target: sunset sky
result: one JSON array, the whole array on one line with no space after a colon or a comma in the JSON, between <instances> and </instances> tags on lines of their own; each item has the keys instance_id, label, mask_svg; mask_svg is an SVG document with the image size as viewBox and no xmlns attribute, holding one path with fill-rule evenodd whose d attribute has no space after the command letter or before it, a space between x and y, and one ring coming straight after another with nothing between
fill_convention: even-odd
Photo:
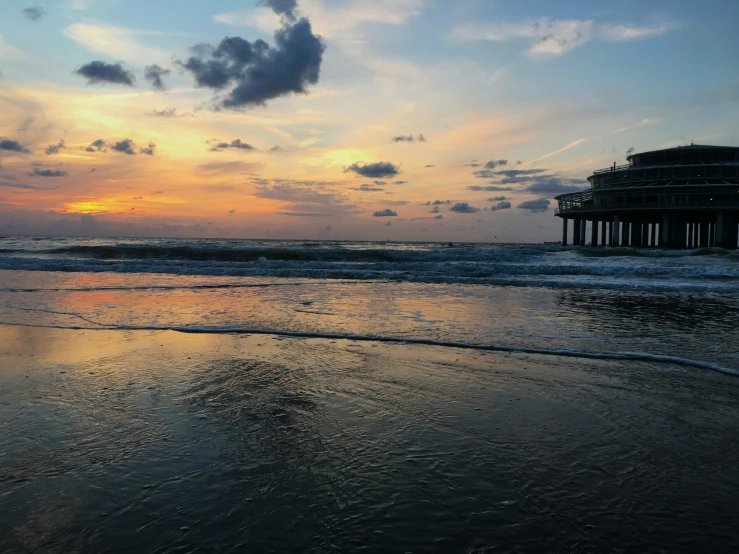
<instances>
[{"instance_id":1,"label":"sunset sky","mask_svg":"<svg viewBox=\"0 0 739 554\"><path fill-rule=\"evenodd\" d=\"M739 145L739 1L607 0L299 0L222 0L185 2L170 0L2 0L0 8L0 233L323 239L525 241L557 240L562 225L553 215L555 194L584 188L592 170L625 162L626 149L649 150L689 143Z\"/></svg>"}]
</instances>

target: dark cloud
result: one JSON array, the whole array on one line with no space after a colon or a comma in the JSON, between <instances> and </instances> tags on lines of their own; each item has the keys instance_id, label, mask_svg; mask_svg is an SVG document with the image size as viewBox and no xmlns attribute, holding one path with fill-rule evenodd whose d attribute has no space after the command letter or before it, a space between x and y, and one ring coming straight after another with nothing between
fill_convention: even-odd
<instances>
[{"instance_id":1,"label":"dark cloud","mask_svg":"<svg viewBox=\"0 0 739 554\"><path fill-rule=\"evenodd\" d=\"M0 150L16 152L25 153L29 153L29 150L23 146L17 141L9 139L0 139Z\"/></svg>"},{"instance_id":2,"label":"dark cloud","mask_svg":"<svg viewBox=\"0 0 739 554\"><path fill-rule=\"evenodd\" d=\"M87 85L111 83L130 86L134 86L135 78L131 72L124 69L120 63L110 64L100 61L94 61L82 66L74 72L88 80Z\"/></svg>"},{"instance_id":3,"label":"dark cloud","mask_svg":"<svg viewBox=\"0 0 739 554\"><path fill-rule=\"evenodd\" d=\"M397 200L395 201L385 201L381 202L385 205L392 206L404 206L410 203L409 201L403 200Z\"/></svg>"},{"instance_id":4,"label":"dark cloud","mask_svg":"<svg viewBox=\"0 0 739 554\"><path fill-rule=\"evenodd\" d=\"M310 22L303 18L293 23L284 22L283 27L274 33L275 46L271 47L261 39L251 43L239 37L225 37L216 48L208 44L201 44L192 48L192 54L185 62L179 60L178 64L193 75L197 86L220 91L233 86L226 94L215 99L215 108L238 109L250 106L266 105L266 101L291 94L306 94L308 86L318 83L325 46L321 38L313 34ZM293 13L288 0L269 0L271 7L289 19Z\"/></svg>"},{"instance_id":5,"label":"dark cloud","mask_svg":"<svg viewBox=\"0 0 739 554\"><path fill-rule=\"evenodd\" d=\"M98 139L93 142L87 147L84 149L88 152L107 152L107 146L106 142L102 139Z\"/></svg>"},{"instance_id":6,"label":"dark cloud","mask_svg":"<svg viewBox=\"0 0 739 554\"><path fill-rule=\"evenodd\" d=\"M61 140L56 144L47 146L44 151L46 155L53 155L58 154L61 150L65 148L65 140Z\"/></svg>"},{"instance_id":7,"label":"dark cloud","mask_svg":"<svg viewBox=\"0 0 739 554\"><path fill-rule=\"evenodd\" d=\"M514 191L513 187L505 187L494 185L484 186L474 185L472 186L468 186L467 189L473 191L499 192L506 191Z\"/></svg>"},{"instance_id":8,"label":"dark cloud","mask_svg":"<svg viewBox=\"0 0 739 554\"><path fill-rule=\"evenodd\" d=\"M402 135L396 136L391 139L391 142L396 143L409 142L407 143L422 142L427 142L423 134L419 134L416 138L412 135Z\"/></svg>"},{"instance_id":9,"label":"dark cloud","mask_svg":"<svg viewBox=\"0 0 739 554\"><path fill-rule=\"evenodd\" d=\"M23 16L32 21L36 22L43 18L46 14L42 7L36 6L26 8L22 10Z\"/></svg>"},{"instance_id":10,"label":"dark cloud","mask_svg":"<svg viewBox=\"0 0 739 554\"><path fill-rule=\"evenodd\" d=\"M388 227L392 226L392 222L391 221L387 221L384 225L384 226L388 226Z\"/></svg>"},{"instance_id":11,"label":"dark cloud","mask_svg":"<svg viewBox=\"0 0 739 554\"><path fill-rule=\"evenodd\" d=\"M290 216L301 217L326 217L332 214L325 213L303 212L276 212L276 215Z\"/></svg>"},{"instance_id":12,"label":"dark cloud","mask_svg":"<svg viewBox=\"0 0 739 554\"><path fill-rule=\"evenodd\" d=\"M443 215L438 215L433 218L433 219L437 220L441 220L443 219Z\"/></svg>"},{"instance_id":13,"label":"dark cloud","mask_svg":"<svg viewBox=\"0 0 739 554\"><path fill-rule=\"evenodd\" d=\"M546 169L529 169L525 170L503 170L495 172L494 175L498 177L502 176L506 178L518 178L524 176L528 176L537 175L545 173L549 170Z\"/></svg>"},{"instance_id":14,"label":"dark cloud","mask_svg":"<svg viewBox=\"0 0 739 554\"><path fill-rule=\"evenodd\" d=\"M449 200L444 201L438 200L434 200L436 201L428 201L424 204L422 205L430 206L428 205L435 206L443 205L445 204L450 205L452 202Z\"/></svg>"},{"instance_id":15,"label":"dark cloud","mask_svg":"<svg viewBox=\"0 0 739 554\"><path fill-rule=\"evenodd\" d=\"M253 195L262 198L313 204L337 204L341 203L341 196L335 192L328 190L316 190L314 186L298 181L274 180L269 184L260 184Z\"/></svg>"},{"instance_id":16,"label":"dark cloud","mask_svg":"<svg viewBox=\"0 0 739 554\"><path fill-rule=\"evenodd\" d=\"M284 16L290 21L295 21L296 17L295 13L297 9L297 0L261 0L260 5L268 6L278 15Z\"/></svg>"},{"instance_id":17,"label":"dark cloud","mask_svg":"<svg viewBox=\"0 0 739 554\"><path fill-rule=\"evenodd\" d=\"M227 213L231 214L235 214L236 213L236 209L232 209Z\"/></svg>"},{"instance_id":18,"label":"dark cloud","mask_svg":"<svg viewBox=\"0 0 739 554\"><path fill-rule=\"evenodd\" d=\"M438 214L439 212L439 208L438 206L434 206L430 213Z\"/></svg>"},{"instance_id":19,"label":"dark cloud","mask_svg":"<svg viewBox=\"0 0 739 554\"><path fill-rule=\"evenodd\" d=\"M540 198L540 199L525 201L518 205L517 208L527 210L533 212L545 212L549 210L550 200L546 198Z\"/></svg>"},{"instance_id":20,"label":"dark cloud","mask_svg":"<svg viewBox=\"0 0 739 554\"><path fill-rule=\"evenodd\" d=\"M434 165L426 165L425 168L433 168L436 166Z\"/></svg>"},{"instance_id":21,"label":"dark cloud","mask_svg":"<svg viewBox=\"0 0 739 554\"><path fill-rule=\"evenodd\" d=\"M171 74L171 70L163 68L155 64L145 67L145 72L144 74L145 78L150 84L153 89L162 91L167 89L162 79L162 78Z\"/></svg>"},{"instance_id":22,"label":"dark cloud","mask_svg":"<svg viewBox=\"0 0 739 554\"><path fill-rule=\"evenodd\" d=\"M135 153L134 149L136 144L130 139L125 139L115 143L110 146L111 150L129 155L134 155Z\"/></svg>"},{"instance_id":23,"label":"dark cloud","mask_svg":"<svg viewBox=\"0 0 739 554\"><path fill-rule=\"evenodd\" d=\"M153 155L155 154L156 144L150 142L147 147L143 147L140 149L140 153L148 155Z\"/></svg>"},{"instance_id":24,"label":"dark cloud","mask_svg":"<svg viewBox=\"0 0 739 554\"><path fill-rule=\"evenodd\" d=\"M380 211L377 211L373 213L373 217L396 217L398 216L397 212L394 211L388 208Z\"/></svg>"},{"instance_id":25,"label":"dark cloud","mask_svg":"<svg viewBox=\"0 0 739 554\"><path fill-rule=\"evenodd\" d=\"M388 162L378 162L366 164L360 162L356 162L344 170L344 172L353 172L358 175L370 178L387 178L396 176L400 171L400 167Z\"/></svg>"},{"instance_id":26,"label":"dark cloud","mask_svg":"<svg viewBox=\"0 0 739 554\"><path fill-rule=\"evenodd\" d=\"M458 213L475 213L481 210L471 206L466 202L462 202L454 205L448 210Z\"/></svg>"},{"instance_id":27,"label":"dark cloud","mask_svg":"<svg viewBox=\"0 0 739 554\"><path fill-rule=\"evenodd\" d=\"M236 161L225 161L221 162L211 162L197 166L200 171L208 173L250 173L262 169L263 164L259 163L251 163Z\"/></svg>"},{"instance_id":28,"label":"dark cloud","mask_svg":"<svg viewBox=\"0 0 739 554\"><path fill-rule=\"evenodd\" d=\"M468 164L464 164L463 167L469 167L476 168L481 167L482 164L475 161L473 162Z\"/></svg>"},{"instance_id":29,"label":"dark cloud","mask_svg":"<svg viewBox=\"0 0 739 554\"><path fill-rule=\"evenodd\" d=\"M400 180L398 181L394 181L393 184L396 185L402 185L408 183L408 181L404 181Z\"/></svg>"},{"instance_id":30,"label":"dark cloud","mask_svg":"<svg viewBox=\"0 0 739 554\"><path fill-rule=\"evenodd\" d=\"M0 182L0 187L14 188L28 190L41 190L40 187L36 187L36 186L18 183L14 183Z\"/></svg>"},{"instance_id":31,"label":"dark cloud","mask_svg":"<svg viewBox=\"0 0 739 554\"><path fill-rule=\"evenodd\" d=\"M363 184L359 186L361 187L350 189L353 190L363 192L380 192L385 190L385 189L374 187L368 184Z\"/></svg>"},{"instance_id":32,"label":"dark cloud","mask_svg":"<svg viewBox=\"0 0 739 554\"><path fill-rule=\"evenodd\" d=\"M504 201L508 199L506 196L498 196L494 197L488 198L488 201L493 202L495 202Z\"/></svg>"},{"instance_id":33,"label":"dark cloud","mask_svg":"<svg viewBox=\"0 0 739 554\"><path fill-rule=\"evenodd\" d=\"M190 113L186 113L178 114L176 108L172 107L161 110L153 110L149 114L156 117L171 118L194 117L194 114Z\"/></svg>"},{"instance_id":34,"label":"dark cloud","mask_svg":"<svg viewBox=\"0 0 739 554\"><path fill-rule=\"evenodd\" d=\"M499 159L501 160L494 160L488 161L485 165L485 169L493 169L500 166L504 166L508 164L508 160L504 159Z\"/></svg>"},{"instance_id":35,"label":"dark cloud","mask_svg":"<svg viewBox=\"0 0 739 554\"><path fill-rule=\"evenodd\" d=\"M212 152L216 152L221 151L228 149L234 149L248 151L253 151L255 148L251 145L245 142L240 139L235 139L230 142L222 142L215 139L206 142L211 146L209 150Z\"/></svg>"},{"instance_id":36,"label":"dark cloud","mask_svg":"<svg viewBox=\"0 0 739 554\"><path fill-rule=\"evenodd\" d=\"M564 180L554 177L549 177L545 179L536 179L535 182L528 186L524 191L537 194L560 194L581 191L584 187L585 180L582 185L569 185L564 183L569 182L580 182L580 180Z\"/></svg>"},{"instance_id":37,"label":"dark cloud","mask_svg":"<svg viewBox=\"0 0 739 554\"><path fill-rule=\"evenodd\" d=\"M511 209L512 206L510 202L506 201L502 201L497 204L497 205L490 207L490 211L497 211L502 210Z\"/></svg>"},{"instance_id":38,"label":"dark cloud","mask_svg":"<svg viewBox=\"0 0 739 554\"><path fill-rule=\"evenodd\" d=\"M276 145L269 149L269 152L279 152L283 150L283 148L278 145Z\"/></svg>"},{"instance_id":39,"label":"dark cloud","mask_svg":"<svg viewBox=\"0 0 739 554\"><path fill-rule=\"evenodd\" d=\"M28 173L29 176L52 177L63 177L68 175L68 173L62 170L42 169L36 167L32 172Z\"/></svg>"}]
</instances>

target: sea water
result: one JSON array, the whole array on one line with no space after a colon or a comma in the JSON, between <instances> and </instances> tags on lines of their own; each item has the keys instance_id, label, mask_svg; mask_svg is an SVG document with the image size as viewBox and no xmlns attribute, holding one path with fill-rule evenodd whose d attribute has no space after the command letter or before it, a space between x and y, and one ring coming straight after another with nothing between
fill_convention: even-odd
<instances>
[{"instance_id":1,"label":"sea water","mask_svg":"<svg viewBox=\"0 0 739 554\"><path fill-rule=\"evenodd\" d=\"M716 249L685 251L571 248L546 245L7 237L0 239L0 382L0 514L0 548L4 551L129 551L139 545L150 551L389 551L603 551L727 549L738 546L730 515L739 507L736 472L739 356L739 255Z\"/></svg>"}]
</instances>

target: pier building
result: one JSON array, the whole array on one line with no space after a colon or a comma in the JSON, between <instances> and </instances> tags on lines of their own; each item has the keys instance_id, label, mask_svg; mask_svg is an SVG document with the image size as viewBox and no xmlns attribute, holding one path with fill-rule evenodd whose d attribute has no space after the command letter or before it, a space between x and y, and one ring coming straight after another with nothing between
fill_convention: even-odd
<instances>
[{"instance_id":1,"label":"pier building","mask_svg":"<svg viewBox=\"0 0 739 554\"><path fill-rule=\"evenodd\" d=\"M652 247L681 249L715 246L737 250L739 223L739 147L692 145L632 154L627 157L628 164L595 171L588 179L591 188L580 192L558 195L555 199L558 203L555 215L563 220L562 244L567 246L571 227L572 245Z\"/></svg>"}]
</instances>

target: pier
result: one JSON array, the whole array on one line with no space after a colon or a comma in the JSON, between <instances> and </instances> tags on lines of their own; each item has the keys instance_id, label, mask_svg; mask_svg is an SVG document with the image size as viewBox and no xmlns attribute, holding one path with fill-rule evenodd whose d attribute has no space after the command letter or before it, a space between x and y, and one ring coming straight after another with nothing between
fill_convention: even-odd
<instances>
[{"instance_id":1,"label":"pier","mask_svg":"<svg viewBox=\"0 0 739 554\"><path fill-rule=\"evenodd\" d=\"M691 145L674 148L633 154L627 157L628 165L610 167L596 172L588 178L591 189L557 196L558 207L554 214L563 220L562 245L572 244L579 246L627 246L641 248L649 247L687 249L716 246L728 249L737 249L739 232L739 147Z\"/></svg>"}]
</instances>

